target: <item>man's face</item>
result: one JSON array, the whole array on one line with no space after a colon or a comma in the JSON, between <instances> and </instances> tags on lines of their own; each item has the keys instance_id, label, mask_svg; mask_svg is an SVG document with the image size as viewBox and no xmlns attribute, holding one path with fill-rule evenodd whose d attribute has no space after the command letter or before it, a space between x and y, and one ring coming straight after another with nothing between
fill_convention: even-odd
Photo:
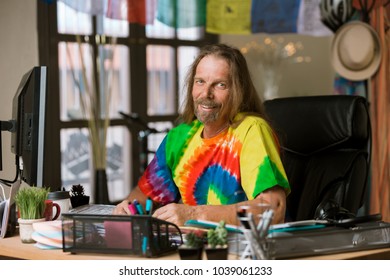
<instances>
[{"instance_id":1,"label":"man's face","mask_svg":"<svg viewBox=\"0 0 390 280\"><path fill-rule=\"evenodd\" d=\"M192 89L192 93L195 110L195 114L199 121L205 124L216 123L223 123L227 121L226 116L221 116L221 110L222 104L226 105L228 98L230 81L229 80L229 65L224 59L210 55L203 58L199 63L196 69L196 73L194 79L194 83Z\"/></svg>"}]
</instances>

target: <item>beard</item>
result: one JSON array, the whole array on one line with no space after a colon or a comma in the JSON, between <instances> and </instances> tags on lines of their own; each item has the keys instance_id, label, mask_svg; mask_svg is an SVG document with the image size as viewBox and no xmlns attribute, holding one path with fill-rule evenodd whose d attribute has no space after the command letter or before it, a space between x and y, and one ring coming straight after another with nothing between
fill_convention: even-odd
<instances>
[{"instance_id":1,"label":"beard","mask_svg":"<svg viewBox=\"0 0 390 280\"><path fill-rule=\"evenodd\" d=\"M194 101L195 105L195 111L194 113L198 120L204 124L210 123L215 121L218 119L221 109L222 105L216 102L206 99L201 99ZM206 106L214 109L212 111L208 111L198 110L199 105L200 106Z\"/></svg>"}]
</instances>

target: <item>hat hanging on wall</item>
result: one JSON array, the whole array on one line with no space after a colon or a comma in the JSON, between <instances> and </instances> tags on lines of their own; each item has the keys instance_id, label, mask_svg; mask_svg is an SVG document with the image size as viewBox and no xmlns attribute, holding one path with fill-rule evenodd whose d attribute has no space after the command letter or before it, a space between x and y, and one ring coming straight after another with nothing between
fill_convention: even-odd
<instances>
[{"instance_id":1,"label":"hat hanging on wall","mask_svg":"<svg viewBox=\"0 0 390 280\"><path fill-rule=\"evenodd\" d=\"M361 21L350 21L339 28L335 34L332 42L331 55L332 64L336 72L341 76L349 80L358 81L367 79L374 75L378 69L381 61L381 46L380 39L376 31L368 24Z\"/></svg>"}]
</instances>

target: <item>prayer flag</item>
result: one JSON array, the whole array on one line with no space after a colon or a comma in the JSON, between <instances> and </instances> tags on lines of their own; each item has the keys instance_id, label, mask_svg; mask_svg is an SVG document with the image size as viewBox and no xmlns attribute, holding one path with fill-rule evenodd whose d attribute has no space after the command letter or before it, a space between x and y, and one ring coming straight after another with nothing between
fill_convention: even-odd
<instances>
[{"instance_id":1,"label":"prayer flag","mask_svg":"<svg viewBox=\"0 0 390 280\"><path fill-rule=\"evenodd\" d=\"M321 22L320 5L321 0L301 0L301 3L299 11L297 27L297 32L298 34L314 36L329 36L333 35L333 31Z\"/></svg>"},{"instance_id":2,"label":"prayer flag","mask_svg":"<svg viewBox=\"0 0 390 280\"><path fill-rule=\"evenodd\" d=\"M158 0L157 5L157 19L161 22L169 26L179 28L185 28L192 27L205 26L206 10L206 0Z\"/></svg>"},{"instance_id":3,"label":"prayer flag","mask_svg":"<svg viewBox=\"0 0 390 280\"><path fill-rule=\"evenodd\" d=\"M127 4L127 0L108 0L106 17L108 18L122 20L127 20L128 14L127 10L128 6Z\"/></svg>"},{"instance_id":4,"label":"prayer flag","mask_svg":"<svg viewBox=\"0 0 390 280\"><path fill-rule=\"evenodd\" d=\"M106 1L108 0L82 0L84 1L76 0L58 0L62 2L66 5L79 12L88 14L93 15L105 15L106 7Z\"/></svg>"},{"instance_id":5,"label":"prayer flag","mask_svg":"<svg viewBox=\"0 0 390 280\"><path fill-rule=\"evenodd\" d=\"M113 19L126 20L131 23L137 23L143 25L148 24L152 24L154 20L156 7L156 0L108 0L106 17Z\"/></svg>"},{"instance_id":6,"label":"prayer flag","mask_svg":"<svg viewBox=\"0 0 390 280\"><path fill-rule=\"evenodd\" d=\"M133 23L138 23L144 25L146 24L146 13L145 0L129 0L127 1L128 5L128 9L127 7L128 15L128 22Z\"/></svg>"},{"instance_id":7,"label":"prayer flag","mask_svg":"<svg viewBox=\"0 0 390 280\"><path fill-rule=\"evenodd\" d=\"M252 19L251 25L252 27L252 33L257 33L261 32L270 33L296 33L297 27L298 14L301 0L253 0L252 3L251 15Z\"/></svg>"},{"instance_id":8,"label":"prayer flag","mask_svg":"<svg viewBox=\"0 0 390 280\"><path fill-rule=\"evenodd\" d=\"M210 33L238 34L251 34L251 19L250 14L251 4L251 0L207 0L206 19L206 31Z\"/></svg>"}]
</instances>

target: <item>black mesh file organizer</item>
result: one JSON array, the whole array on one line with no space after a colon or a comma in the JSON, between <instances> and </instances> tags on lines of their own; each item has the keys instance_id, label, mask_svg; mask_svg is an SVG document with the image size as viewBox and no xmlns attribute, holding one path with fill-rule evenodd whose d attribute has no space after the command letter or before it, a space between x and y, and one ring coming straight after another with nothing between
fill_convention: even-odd
<instances>
[{"instance_id":1,"label":"black mesh file organizer","mask_svg":"<svg viewBox=\"0 0 390 280\"><path fill-rule=\"evenodd\" d=\"M176 251L183 241L180 229L174 224L155 218L149 215L134 215L130 216L118 215L106 215L86 214L64 213L62 223L63 252L76 253L112 253L127 254L148 257L155 257Z\"/></svg>"}]
</instances>

